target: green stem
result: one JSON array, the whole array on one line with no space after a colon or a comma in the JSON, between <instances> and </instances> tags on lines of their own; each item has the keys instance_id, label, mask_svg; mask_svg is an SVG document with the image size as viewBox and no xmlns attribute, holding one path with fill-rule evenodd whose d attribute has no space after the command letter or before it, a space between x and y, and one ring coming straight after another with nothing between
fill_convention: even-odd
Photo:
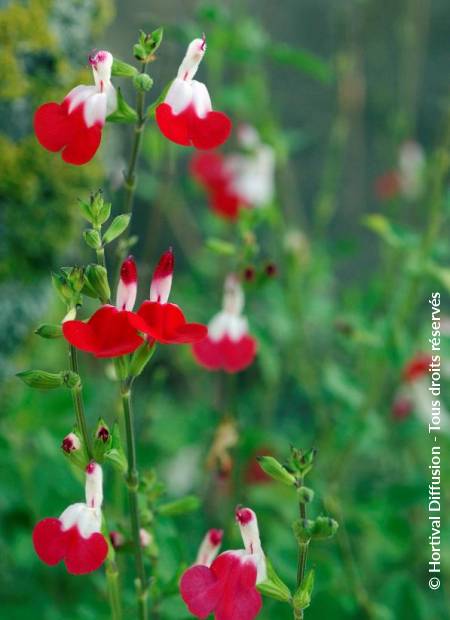
<instances>
[{"instance_id":1,"label":"green stem","mask_svg":"<svg viewBox=\"0 0 450 620\"><path fill-rule=\"evenodd\" d=\"M112 620L122 620L122 612L119 585L119 572L115 560L111 560L107 562L106 573L108 588L108 593L111 611Z\"/></svg>"},{"instance_id":2,"label":"green stem","mask_svg":"<svg viewBox=\"0 0 450 620\"><path fill-rule=\"evenodd\" d=\"M309 542L309 541L299 542L299 548L297 572L297 591L303 582L305 576ZM299 504L300 521L305 521L307 518L307 513L306 504L300 501ZM302 620L304 616L304 612L303 609L296 609L294 606L294 616L295 620ZM303 486L303 479L299 479L299 486Z\"/></svg>"},{"instance_id":3,"label":"green stem","mask_svg":"<svg viewBox=\"0 0 450 620\"><path fill-rule=\"evenodd\" d=\"M82 390L81 377L80 380L71 390L72 398L76 417L77 425L83 439L89 459L92 459L93 455L92 450L91 443L87 427ZM70 344L69 347L69 366L71 371L76 373L79 377L79 370L77 352L76 348Z\"/></svg>"},{"instance_id":4,"label":"green stem","mask_svg":"<svg viewBox=\"0 0 450 620\"><path fill-rule=\"evenodd\" d=\"M132 213L134 195L136 186L136 175L135 171L141 146L143 132L146 121L144 113L145 103L145 91L139 90L137 94L136 109L137 115L137 119L134 130L134 136L132 148L124 185L125 189L124 212L127 213ZM141 69L142 74L146 73L146 64L143 62Z\"/></svg>"},{"instance_id":5,"label":"green stem","mask_svg":"<svg viewBox=\"0 0 450 620\"><path fill-rule=\"evenodd\" d=\"M137 578L137 595L139 615L140 620L146 620L148 616L147 599L148 601L148 585L146 577L143 553L140 541L140 523L138 503L138 494L139 476L137 468L133 415L131 403L131 385L129 381L123 381L121 392L125 423L127 447L128 459L128 465L127 482L129 497L131 528L134 548Z\"/></svg>"}]
</instances>

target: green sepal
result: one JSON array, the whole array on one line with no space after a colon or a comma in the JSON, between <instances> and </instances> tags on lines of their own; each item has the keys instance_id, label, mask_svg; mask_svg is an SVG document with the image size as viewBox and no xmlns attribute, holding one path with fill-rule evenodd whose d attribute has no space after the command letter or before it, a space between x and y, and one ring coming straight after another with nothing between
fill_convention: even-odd
<instances>
[{"instance_id":1,"label":"green sepal","mask_svg":"<svg viewBox=\"0 0 450 620\"><path fill-rule=\"evenodd\" d=\"M112 435L109 428L104 419L100 417L98 421L93 440L93 455L96 462L102 463L105 457L106 452L112 449Z\"/></svg>"},{"instance_id":2,"label":"green sepal","mask_svg":"<svg viewBox=\"0 0 450 620\"><path fill-rule=\"evenodd\" d=\"M267 576L266 580L260 583L256 586L258 591L264 596L283 602L290 602L292 598L292 595L288 587L281 579L276 572L270 560L266 557L266 564Z\"/></svg>"},{"instance_id":3,"label":"green sepal","mask_svg":"<svg viewBox=\"0 0 450 620\"><path fill-rule=\"evenodd\" d=\"M310 605L312 593L314 585L314 568L308 571L299 587L295 593L293 599L293 605L295 610L302 610L306 608Z\"/></svg>"},{"instance_id":4,"label":"green sepal","mask_svg":"<svg viewBox=\"0 0 450 620\"><path fill-rule=\"evenodd\" d=\"M124 232L128 226L131 218L131 214L122 214L115 217L106 231L103 236L103 244L109 244Z\"/></svg>"},{"instance_id":5,"label":"green sepal","mask_svg":"<svg viewBox=\"0 0 450 620\"><path fill-rule=\"evenodd\" d=\"M15 375L30 387L45 390L55 389L64 386L64 372L54 373L35 369L37 370L29 370L20 372Z\"/></svg>"},{"instance_id":6,"label":"green sepal","mask_svg":"<svg viewBox=\"0 0 450 620\"><path fill-rule=\"evenodd\" d=\"M85 274L85 283L87 283L89 289L95 291L96 296L103 304L108 302L111 294L106 270L102 265L94 264L90 264L86 267Z\"/></svg>"},{"instance_id":7,"label":"green sepal","mask_svg":"<svg viewBox=\"0 0 450 620\"><path fill-rule=\"evenodd\" d=\"M339 527L339 523L330 517L320 516L314 520L311 535L312 539L322 540L327 539L333 537L336 533Z\"/></svg>"},{"instance_id":8,"label":"green sepal","mask_svg":"<svg viewBox=\"0 0 450 620\"><path fill-rule=\"evenodd\" d=\"M42 324L37 327L34 333L39 336L43 338L50 339L54 339L62 337L62 328L61 324Z\"/></svg>"},{"instance_id":9,"label":"green sepal","mask_svg":"<svg viewBox=\"0 0 450 620\"><path fill-rule=\"evenodd\" d=\"M282 464L273 457L269 456L261 456L256 458L259 465L264 472L272 478L287 485L292 487L295 485L296 481L295 477L284 468Z\"/></svg>"},{"instance_id":10,"label":"green sepal","mask_svg":"<svg viewBox=\"0 0 450 620\"><path fill-rule=\"evenodd\" d=\"M61 445L61 450L65 458L72 464L84 472L89 462L89 458L85 444L82 436L78 428L78 425L75 425L71 432L75 434L80 442L80 448L69 453L64 450Z\"/></svg>"},{"instance_id":11,"label":"green sepal","mask_svg":"<svg viewBox=\"0 0 450 620\"><path fill-rule=\"evenodd\" d=\"M127 355L124 355L114 358L114 365L117 379L121 381L125 381L128 377L129 373L129 359Z\"/></svg>"},{"instance_id":12,"label":"green sepal","mask_svg":"<svg viewBox=\"0 0 450 620\"><path fill-rule=\"evenodd\" d=\"M308 487L302 486L297 489L297 491L299 502L304 503L304 504L312 502L314 498L314 491Z\"/></svg>"},{"instance_id":13,"label":"green sepal","mask_svg":"<svg viewBox=\"0 0 450 620\"><path fill-rule=\"evenodd\" d=\"M146 64L152 60L153 60L153 55L159 47L162 41L164 31L162 27L160 27L151 33L147 34L141 30L138 42L133 47L133 53L136 59Z\"/></svg>"},{"instance_id":14,"label":"green sepal","mask_svg":"<svg viewBox=\"0 0 450 620\"><path fill-rule=\"evenodd\" d=\"M114 57L112 66L111 71L111 75L118 77L134 77L138 72L137 68L129 64Z\"/></svg>"},{"instance_id":15,"label":"green sepal","mask_svg":"<svg viewBox=\"0 0 450 620\"><path fill-rule=\"evenodd\" d=\"M133 79L133 84L137 90L146 92L150 91L154 83L152 78L148 74L144 73L140 73L135 75Z\"/></svg>"},{"instance_id":16,"label":"green sepal","mask_svg":"<svg viewBox=\"0 0 450 620\"><path fill-rule=\"evenodd\" d=\"M197 496L192 495L160 505L156 509L158 514L162 516L176 516L195 511L200 507L200 500Z\"/></svg>"},{"instance_id":17,"label":"green sepal","mask_svg":"<svg viewBox=\"0 0 450 620\"><path fill-rule=\"evenodd\" d=\"M293 531L295 536L297 540L300 544L308 542L311 539L314 526L314 521L307 519L301 519L295 521L292 525Z\"/></svg>"},{"instance_id":18,"label":"green sepal","mask_svg":"<svg viewBox=\"0 0 450 620\"><path fill-rule=\"evenodd\" d=\"M128 466L127 459L124 452L122 445L120 434L119 426L117 422L115 422L112 429L111 438L111 447L104 455L105 461L110 461L115 468L122 473L126 473Z\"/></svg>"},{"instance_id":19,"label":"green sepal","mask_svg":"<svg viewBox=\"0 0 450 620\"><path fill-rule=\"evenodd\" d=\"M83 232L83 237L86 244L93 249L97 250L101 248L101 239L100 235L98 231L94 229L88 229Z\"/></svg>"},{"instance_id":20,"label":"green sepal","mask_svg":"<svg viewBox=\"0 0 450 620\"><path fill-rule=\"evenodd\" d=\"M141 346L136 349L132 355L129 369L129 373L131 377L136 377L140 375L148 363L155 353L156 347L154 343L150 345L145 341Z\"/></svg>"},{"instance_id":21,"label":"green sepal","mask_svg":"<svg viewBox=\"0 0 450 620\"><path fill-rule=\"evenodd\" d=\"M121 88L117 88L117 107L115 111L106 118L107 122L118 123L136 123L138 119L137 113L135 109L130 106L125 100L121 92Z\"/></svg>"}]
</instances>

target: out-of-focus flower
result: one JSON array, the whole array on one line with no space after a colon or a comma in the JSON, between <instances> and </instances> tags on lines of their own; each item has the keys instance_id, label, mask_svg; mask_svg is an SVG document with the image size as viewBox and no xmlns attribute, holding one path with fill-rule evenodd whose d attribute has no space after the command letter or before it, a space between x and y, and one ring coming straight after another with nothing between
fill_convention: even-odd
<instances>
[{"instance_id":1,"label":"out-of-focus flower","mask_svg":"<svg viewBox=\"0 0 450 620\"><path fill-rule=\"evenodd\" d=\"M71 320L63 322L63 334L67 341L79 349L93 354L97 357L115 357L131 353L143 343L143 339L139 336L136 330L130 323L129 318L133 315L131 311L135 303L137 288L137 271L134 259L130 256L121 265L120 280L117 291L116 307L108 304L103 306L93 314L87 322L76 320Z\"/></svg>"},{"instance_id":2,"label":"out-of-focus flower","mask_svg":"<svg viewBox=\"0 0 450 620\"><path fill-rule=\"evenodd\" d=\"M422 194L424 182L425 156L422 147L416 142L412 140L407 140L400 145L398 155L398 163L396 169L388 171L377 178L375 182L375 192L377 197L381 200L389 200L401 195L408 200L415 200Z\"/></svg>"},{"instance_id":3,"label":"out-of-focus flower","mask_svg":"<svg viewBox=\"0 0 450 620\"><path fill-rule=\"evenodd\" d=\"M427 376L430 365L432 361L431 355L422 353L419 353L412 358L405 366L402 373L403 379L408 382L412 382L424 376Z\"/></svg>"},{"instance_id":4,"label":"out-of-focus flower","mask_svg":"<svg viewBox=\"0 0 450 620\"><path fill-rule=\"evenodd\" d=\"M217 556L221 547L223 535L223 530L217 529L210 529L205 536L199 548L196 560L194 565L201 565L209 567Z\"/></svg>"},{"instance_id":5,"label":"out-of-focus flower","mask_svg":"<svg viewBox=\"0 0 450 620\"><path fill-rule=\"evenodd\" d=\"M227 476L232 471L233 461L230 450L238 444L239 437L235 421L229 417L221 422L216 431L213 442L209 451L206 463L209 470L218 470L220 474Z\"/></svg>"},{"instance_id":6,"label":"out-of-focus flower","mask_svg":"<svg viewBox=\"0 0 450 620\"><path fill-rule=\"evenodd\" d=\"M248 332L248 321L242 314L244 303L244 294L240 283L236 275L230 274L225 281L223 304L222 311L215 315L209 324L207 337L193 345L192 349L195 357L199 364L210 370L223 370L229 373L234 373L245 369L253 362L257 349L257 342Z\"/></svg>"},{"instance_id":7,"label":"out-of-focus flower","mask_svg":"<svg viewBox=\"0 0 450 620\"><path fill-rule=\"evenodd\" d=\"M110 539L114 549L118 549L124 545L125 541L125 539L122 533L114 530L110 532Z\"/></svg>"},{"instance_id":8,"label":"out-of-focus flower","mask_svg":"<svg viewBox=\"0 0 450 620\"><path fill-rule=\"evenodd\" d=\"M231 129L231 121L224 113L212 110L212 104L206 85L193 79L206 50L206 39L194 39L188 47L186 54L179 68L177 76L170 86L164 101L156 109L156 121L164 136L175 143L185 146L193 146L199 149L209 149L217 147L224 143L229 136Z\"/></svg>"},{"instance_id":9,"label":"out-of-focus flower","mask_svg":"<svg viewBox=\"0 0 450 620\"><path fill-rule=\"evenodd\" d=\"M168 302L172 281L174 266L173 251L170 249L162 255L153 275L150 290L150 297L148 301L144 301L137 312L129 317L130 322L135 328L144 333L151 339L166 344L176 344L193 343L204 339L207 334L207 327L198 323L188 323L178 305Z\"/></svg>"},{"instance_id":10,"label":"out-of-focus flower","mask_svg":"<svg viewBox=\"0 0 450 620\"><path fill-rule=\"evenodd\" d=\"M63 160L70 164L81 165L90 161L96 153L101 141L103 127L107 116L116 110L117 104L116 92L110 80L113 57L108 51L100 51L88 58L93 71L95 85L90 86L82 85L77 86L70 91L61 104L53 102L44 104L37 109L34 118L34 127L37 139L43 147L52 152L62 151L61 155Z\"/></svg>"},{"instance_id":11,"label":"out-of-focus flower","mask_svg":"<svg viewBox=\"0 0 450 620\"><path fill-rule=\"evenodd\" d=\"M35 527L33 533L33 541L36 553L43 562L52 566L63 560L69 573L76 574L83 574L91 572L99 568L106 558L108 551L108 544L101 532L101 524L102 520L101 507L103 499L102 478L102 469L97 463L91 462L86 469L86 502L73 504L68 507L59 518L47 518L40 521Z\"/></svg>"},{"instance_id":12,"label":"out-of-focus flower","mask_svg":"<svg viewBox=\"0 0 450 620\"><path fill-rule=\"evenodd\" d=\"M238 130L238 140L244 151L224 156L218 153L204 153L196 155L191 162L191 173L204 188L208 194L211 209L219 215L227 219L233 220L237 218L241 208L263 207L272 201L274 193L275 157L272 147L262 143L256 130L248 125L241 125Z\"/></svg>"},{"instance_id":13,"label":"out-of-focus flower","mask_svg":"<svg viewBox=\"0 0 450 620\"><path fill-rule=\"evenodd\" d=\"M262 604L261 596L255 586L266 579L266 563L260 540L256 514L248 508L237 508L236 513L236 519L239 525L245 548L240 550L227 551L219 555L213 562L210 567L203 565L196 565L188 569L183 575L180 582L180 589L182 597L190 612L198 618L205 618L213 613L215 620L253 620L261 610Z\"/></svg>"},{"instance_id":14,"label":"out-of-focus flower","mask_svg":"<svg viewBox=\"0 0 450 620\"><path fill-rule=\"evenodd\" d=\"M141 528L139 532L140 543L143 548L145 548L149 546L153 541L153 539L152 535L148 531L143 528Z\"/></svg>"}]
</instances>

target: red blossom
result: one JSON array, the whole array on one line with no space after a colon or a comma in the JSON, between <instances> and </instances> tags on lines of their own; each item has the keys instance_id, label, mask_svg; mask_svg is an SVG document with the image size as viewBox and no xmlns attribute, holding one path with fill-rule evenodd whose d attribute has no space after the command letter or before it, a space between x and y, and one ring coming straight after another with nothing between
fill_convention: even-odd
<instances>
[{"instance_id":1,"label":"red blossom","mask_svg":"<svg viewBox=\"0 0 450 620\"><path fill-rule=\"evenodd\" d=\"M238 217L240 208L245 206L245 202L233 188L232 183L232 176L230 171L225 164L225 158L218 153L199 153L192 159L190 168L193 176L202 186L208 194L210 207L218 215L226 219L234 220Z\"/></svg>"},{"instance_id":2,"label":"red blossom","mask_svg":"<svg viewBox=\"0 0 450 620\"><path fill-rule=\"evenodd\" d=\"M402 372L403 378L406 382L412 382L428 374L429 368L432 361L431 355L423 353L418 353L407 363Z\"/></svg>"}]
</instances>

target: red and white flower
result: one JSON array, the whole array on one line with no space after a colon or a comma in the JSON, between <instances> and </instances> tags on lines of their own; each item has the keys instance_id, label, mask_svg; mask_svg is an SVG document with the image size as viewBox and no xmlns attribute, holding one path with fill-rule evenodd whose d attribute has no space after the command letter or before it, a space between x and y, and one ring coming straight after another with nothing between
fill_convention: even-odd
<instances>
[{"instance_id":1,"label":"red and white flower","mask_svg":"<svg viewBox=\"0 0 450 620\"><path fill-rule=\"evenodd\" d=\"M198 564L190 568L183 574L180 584L181 595L189 610L195 617L203 619L214 613L215 620L253 620L260 612L262 605L261 596L255 586L266 579L266 563L260 540L256 516L254 512L248 508L239 508L236 512L236 519L239 525L245 548L240 550L227 551L219 555L212 563L210 567Z\"/></svg>"},{"instance_id":2,"label":"red and white flower","mask_svg":"<svg viewBox=\"0 0 450 620\"><path fill-rule=\"evenodd\" d=\"M211 209L224 218L233 220L237 218L241 208L257 208L264 207L272 201L274 193L275 165L275 155L272 147L262 142L258 133L254 127L245 124L239 126L237 135L242 151L228 155L222 155L218 153L202 153L195 156L191 163L191 171L193 175L208 193Z\"/></svg>"},{"instance_id":3,"label":"red and white flower","mask_svg":"<svg viewBox=\"0 0 450 620\"><path fill-rule=\"evenodd\" d=\"M208 334L206 338L194 344L192 348L195 358L199 364L210 370L223 370L230 373L238 372L246 368L253 362L257 349L257 342L248 332L248 321L242 314L244 303L244 294L238 278L232 273L227 278L225 283L223 305L222 311L215 315L208 325Z\"/></svg>"},{"instance_id":4,"label":"red and white flower","mask_svg":"<svg viewBox=\"0 0 450 620\"><path fill-rule=\"evenodd\" d=\"M424 152L420 144L412 140L406 140L400 145L398 153L398 161L396 169L387 171L376 179L375 186L376 195L381 200L387 200L392 199L400 195L409 200L416 200L422 194L424 185L424 174L426 162Z\"/></svg>"},{"instance_id":5,"label":"red and white flower","mask_svg":"<svg viewBox=\"0 0 450 620\"><path fill-rule=\"evenodd\" d=\"M221 546L223 537L223 530L217 529L210 529L205 536L199 548L195 564L210 567L217 556Z\"/></svg>"},{"instance_id":6,"label":"red and white flower","mask_svg":"<svg viewBox=\"0 0 450 620\"><path fill-rule=\"evenodd\" d=\"M206 39L194 39L188 47L186 54L179 68L177 76L172 83L163 102L156 109L156 121L164 136L175 143L185 146L193 146L199 149L209 149L217 147L226 141L231 131L231 121L224 113L212 110L212 104L206 85L193 79L206 50Z\"/></svg>"},{"instance_id":7,"label":"red and white flower","mask_svg":"<svg viewBox=\"0 0 450 620\"><path fill-rule=\"evenodd\" d=\"M84 85L77 86L70 91L61 104L53 102L44 104L37 109L34 119L34 127L37 139L43 147L52 152L62 151L61 155L63 160L70 164L81 165L90 161L95 154L101 142L102 130L108 115L115 111L117 104L116 92L110 80L113 57L108 51L100 51L88 58L93 71L95 84L90 86Z\"/></svg>"},{"instance_id":8,"label":"red and white flower","mask_svg":"<svg viewBox=\"0 0 450 620\"><path fill-rule=\"evenodd\" d=\"M182 311L178 305L168 302L172 281L174 266L174 258L173 253L170 249L162 255L153 275L151 283L149 300L144 301L136 313L130 314L129 321L135 328L146 335L150 341L155 341L165 344L178 344L193 343L205 338L207 331L206 326L198 323L188 323Z\"/></svg>"},{"instance_id":9,"label":"red and white flower","mask_svg":"<svg viewBox=\"0 0 450 620\"><path fill-rule=\"evenodd\" d=\"M97 357L115 357L131 353L143 343L143 339L139 336L136 330L130 323L130 318L136 297L137 289L137 271L134 259L130 256L122 264L117 292L116 307L109 304L104 305L92 315L87 322L79 320L71 320L63 322L63 334L67 341L79 349L93 354Z\"/></svg>"},{"instance_id":10,"label":"red and white flower","mask_svg":"<svg viewBox=\"0 0 450 620\"><path fill-rule=\"evenodd\" d=\"M52 566L63 560L69 573L74 574L86 574L99 568L105 560L108 552L108 544L105 538L101 533L102 518L101 507L103 499L102 478L102 469L97 463L91 462L86 469L86 502L72 504L57 518L45 518L35 526L33 533L33 541L36 553L43 562Z\"/></svg>"}]
</instances>

